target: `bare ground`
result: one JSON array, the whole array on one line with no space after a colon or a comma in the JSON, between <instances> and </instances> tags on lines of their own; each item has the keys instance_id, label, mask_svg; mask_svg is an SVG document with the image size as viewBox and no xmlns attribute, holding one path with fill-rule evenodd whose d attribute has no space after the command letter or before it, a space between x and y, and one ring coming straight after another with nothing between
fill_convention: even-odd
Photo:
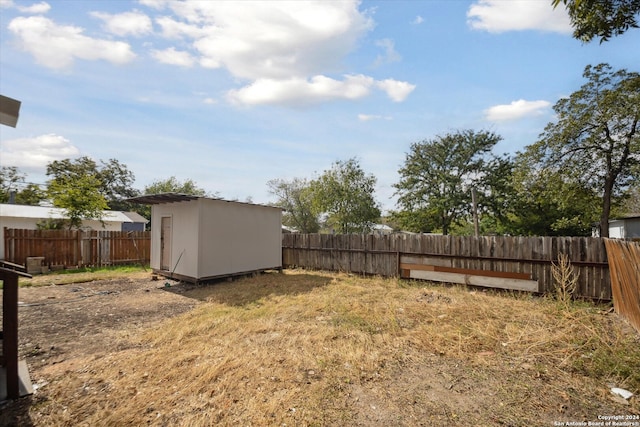
<instances>
[{"instance_id":1,"label":"bare ground","mask_svg":"<svg viewBox=\"0 0 640 427\"><path fill-rule=\"evenodd\" d=\"M19 288L19 357L27 361L32 382L36 389L35 395L12 402L0 403L0 425L31 425L28 414L29 408L46 398L46 385L53 374L62 369L69 369L77 360L97 359L111 352L124 350L132 345L128 339L131 334L192 309L201 301L181 295L194 286L161 279L152 281L152 274L144 273L125 278L102 280L72 284Z\"/></svg>"},{"instance_id":2,"label":"bare ground","mask_svg":"<svg viewBox=\"0 0 640 427\"><path fill-rule=\"evenodd\" d=\"M247 382L247 392L266 399L303 390L321 387L325 396L320 403L322 418L308 419L299 406L289 405L274 416L272 424L267 417L247 420L237 398L231 401L219 423L226 425L349 425L366 426L507 425L511 426L556 425L565 422L597 422L600 415L637 416L638 403L634 399L631 406L609 395L609 385L586 378L579 388L572 373L559 370L546 371L516 358L511 365L494 363L498 356L493 351L477 352L473 364L435 352L414 351L409 340L403 350L404 356L379 361L377 366L363 370L358 378L337 382L323 382L330 369L314 366L302 369L288 387L278 376L278 365L286 364L287 356L279 357L268 374L255 372ZM32 381L36 389L35 394L12 402L0 403L0 425L15 426L47 425L39 420L56 419L50 412L66 406L50 394L48 384L68 372L85 380L88 389L100 387L100 381L91 375L91 364L104 358L135 356L139 340L131 339L137 332L152 328L162 328L164 320L190 311L210 298L211 293L191 285L152 279L150 274L136 274L129 278L105 280L77 284L20 288L20 356L27 360ZM407 301L414 305L450 304L450 298L438 292L417 289L407 291ZM172 413L162 415L152 407L147 420L148 425L180 425L180 407ZM312 277L317 283L300 285L285 281L284 293L309 292L328 283ZM213 418L201 425L217 425L217 419ZM317 323L325 323L324 316L317 316ZM407 312L406 322L412 321ZM309 286L304 289L293 286Z\"/></svg>"}]
</instances>

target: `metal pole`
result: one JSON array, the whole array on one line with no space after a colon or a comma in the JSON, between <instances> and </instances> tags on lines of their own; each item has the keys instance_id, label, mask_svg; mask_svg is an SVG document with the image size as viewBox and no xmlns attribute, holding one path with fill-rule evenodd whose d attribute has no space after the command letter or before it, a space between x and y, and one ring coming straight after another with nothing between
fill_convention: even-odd
<instances>
[{"instance_id":1,"label":"metal pole","mask_svg":"<svg viewBox=\"0 0 640 427\"><path fill-rule=\"evenodd\" d=\"M6 370L6 391L8 399L15 399L19 398L18 350L18 274L10 272L2 271L0 277L3 282L3 350L4 366Z\"/></svg>"}]
</instances>

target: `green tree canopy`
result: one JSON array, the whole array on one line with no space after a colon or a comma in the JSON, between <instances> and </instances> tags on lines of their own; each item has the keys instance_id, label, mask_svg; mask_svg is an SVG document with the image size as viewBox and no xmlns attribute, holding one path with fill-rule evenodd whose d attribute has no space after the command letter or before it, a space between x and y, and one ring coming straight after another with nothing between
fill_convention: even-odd
<instances>
[{"instance_id":1,"label":"green tree canopy","mask_svg":"<svg viewBox=\"0 0 640 427\"><path fill-rule=\"evenodd\" d=\"M197 185L193 180L187 179L181 182L174 175L168 178L163 180L156 180L144 188L144 194L146 195L166 193L176 193L199 196L207 196L207 191L197 186Z\"/></svg>"},{"instance_id":2,"label":"green tree canopy","mask_svg":"<svg viewBox=\"0 0 640 427\"><path fill-rule=\"evenodd\" d=\"M14 203L25 205L37 205L46 198L46 193L37 185L32 183L26 184L25 179L26 175L20 172L17 167L11 166L2 166L0 169L0 203L7 203L11 200L12 192L14 196Z\"/></svg>"},{"instance_id":3,"label":"green tree canopy","mask_svg":"<svg viewBox=\"0 0 640 427\"><path fill-rule=\"evenodd\" d=\"M24 183L25 175L18 171L17 167L12 167L2 166L0 169L0 203L6 203L9 201L12 191L17 191L17 185Z\"/></svg>"},{"instance_id":4,"label":"green tree canopy","mask_svg":"<svg viewBox=\"0 0 640 427\"><path fill-rule=\"evenodd\" d=\"M138 193L132 186L135 180L134 175L125 165L114 159L111 159L105 162L101 160L99 164L87 156L74 159L57 160L48 164L46 174L54 180L62 182L82 176L92 176L98 181L97 190L105 199L110 209L117 210L128 210L131 205L123 200L138 195Z\"/></svg>"},{"instance_id":5,"label":"green tree canopy","mask_svg":"<svg viewBox=\"0 0 640 427\"><path fill-rule=\"evenodd\" d=\"M313 193L309 182L305 179L295 178L289 181L282 179L277 179L271 180L267 183L270 193L276 196L278 199L275 205L284 209L283 218L282 220L284 225L290 226L302 233L317 233L320 228L319 215L316 211L313 198Z\"/></svg>"},{"instance_id":6,"label":"green tree canopy","mask_svg":"<svg viewBox=\"0 0 640 427\"><path fill-rule=\"evenodd\" d=\"M47 198L47 193L38 184L29 183L18 192L16 196L16 204L36 206L41 202Z\"/></svg>"},{"instance_id":7,"label":"green tree canopy","mask_svg":"<svg viewBox=\"0 0 640 427\"><path fill-rule=\"evenodd\" d=\"M83 219L94 219L101 220L102 216L102 211L108 208L106 201L100 190L102 183L96 176L85 174L77 174L61 176L50 181L48 187L48 193L55 207L64 208L69 219L69 228L77 228L81 227Z\"/></svg>"},{"instance_id":8,"label":"green tree canopy","mask_svg":"<svg viewBox=\"0 0 640 427\"><path fill-rule=\"evenodd\" d=\"M210 195L206 191L198 186L195 181L188 179L184 181L180 181L174 176L169 177L170 178L156 180L144 187L143 194L147 195L167 193L176 193L183 194L206 197ZM150 220L151 220L151 205L141 204L136 206L134 210L141 215Z\"/></svg>"},{"instance_id":9,"label":"green tree canopy","mask_svg":"<svg viewBox=\"0 0 640 427\"><path fill-rule=\"evenodd\" d=\"M499 187L508 184L508 177L501 176L509 173L510 164L508 159L494 156L491 151L502 138L492 132L484 131L462 130L412 144L406 156L404 166L399 170L400 180L395 186L400 210L396 217L403 227L411 231L424 232L442 230L443 234L448 234L452 225L464 218L468 220L471 204L471 189L475 188L479 193L482 205L487 210L499 211L501 215L504 202L498 199L500 192Z\"/></svg>"},{"instance_id":10,"label":"green tree canopy","mask_svg":"<svg viewBox=\"0 0 640 427\"><path fill-rule=\"evenodd\" d=\"M621 203L620 214L640 214L640 182L636 182L629 187L623 196L623 199Z\"/></svg>"},{"instance_id":11,"label":"green tree canopy","mask_svg":"<svg viewBox=\"0 0 640 427\"><path fill-rule=\"evenodd\" d=\"M598 219L599 196L596 192L575 180L570 180L557 171L538 169L532 161L524 153L519 153L513 175L513 192L510 197L510 205L507 232L514 235L567 236L590 236L592 224Z\"/></svg>"},{"instance_id":12,"label":"green tree canopy","mask_svg":"<svg viewBox=\"0 0 640 427\"><path fill-rule=\"evenodd\" d=\"M325 170L321 176L310 183L313 193L314 203L318 211L327 215L327 224L339 233L361 233L370 231L373 224L379 219L381 212L374 198L374 192L376 181L375 176L366 174L356 159L354 158L344 161L335 161L330 170Z\"/></svg>"},{"instance_id":13,"label":"green tree canopy","mask_svg":"<svg viewBox=\"0 0 640 427\"><path fill-rule=\"evenodd\" d=\"M607 63L594 66L587 66L583 76L589 81L567 98L560 99L554 106L558 120L547 125L538 142L526 148L525 155L531 165L542 171L561 174L566 182L575 182L582 187L597 191L601 196L600 221L601 236L608 237L608 225L613 198L625 190L634 179L639 179L636 167L640 161L640 74L624 70L614 71Z\"/></svg>"},{"instance_id":14,"label":"green tree canopy","mask_svg":"<svg viewBox=\"0 0 640 427\"><path fill-rule=\"evenodd\" d=\"M638 16L640 13L640 0L552 0L552 4L555 9L562 2L568 11L574 31L573 37L584 42L590 42L594 38L599 37L601 43L608 40L612 36L617 36L622 34L629 29L638 27Z\"/></svg>"}]
</instances>

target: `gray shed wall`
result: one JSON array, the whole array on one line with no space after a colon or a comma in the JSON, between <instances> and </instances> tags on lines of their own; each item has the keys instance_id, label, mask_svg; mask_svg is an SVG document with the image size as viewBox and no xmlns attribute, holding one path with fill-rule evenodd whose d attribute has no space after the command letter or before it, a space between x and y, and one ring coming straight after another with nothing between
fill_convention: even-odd
<instances>
[{"instance_id":1,"label":"gray shed wall","mask_svg":"<svg viewBox=\"0 0 640 427\"><path fill-rule=\"evenodd\" d=\"M172 219L171 267L175 265L178 259L182 255L175 269L175 275L196 281L209 278L280 267L282 263L281 210L276 208L229 201L202 198L191 201L152 205L152 236L151 267L156 270L160 270L160 246L161 218L169 215Z\"/></svg>"}]
</instances>

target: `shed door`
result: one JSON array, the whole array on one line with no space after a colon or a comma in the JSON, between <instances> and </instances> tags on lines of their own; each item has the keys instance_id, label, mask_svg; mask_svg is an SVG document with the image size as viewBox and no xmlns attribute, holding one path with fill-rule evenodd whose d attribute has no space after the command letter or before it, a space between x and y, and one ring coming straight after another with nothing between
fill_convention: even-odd
<instances>
[{"instance_id":1,"label":"shed door","mask_svg":"<svg viewBox=\"0 0 640 427\"><path fill-rule=\"evenodd\" d=\"M161 217L161 251L160 266L161 270L169 271L171 262L171 245L172 217Z\"/></svg>"}]
</instances>

